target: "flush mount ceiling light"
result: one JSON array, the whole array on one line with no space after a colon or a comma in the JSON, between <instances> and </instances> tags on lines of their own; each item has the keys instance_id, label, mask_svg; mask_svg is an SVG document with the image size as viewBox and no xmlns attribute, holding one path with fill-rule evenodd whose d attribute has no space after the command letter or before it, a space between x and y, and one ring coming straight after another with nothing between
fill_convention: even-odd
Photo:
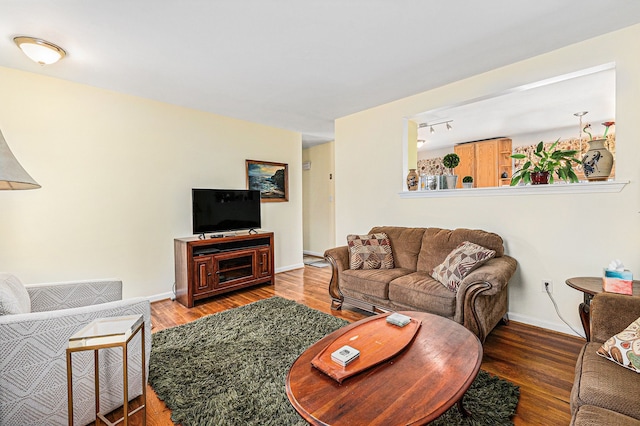
<instances>
[{"instance_id":1,"label":"flush mount ceiling light","mask_svg":"<svg viewBox=\"0 0 640 426\"><path fill-rule=\"evenodd\" d=\"M18 36L13 39L17 46L31 59L41 65L52 64L63 58L66 54L65 50L54 44L41 39L27 36Z\"/></svg>"}]
</instances>

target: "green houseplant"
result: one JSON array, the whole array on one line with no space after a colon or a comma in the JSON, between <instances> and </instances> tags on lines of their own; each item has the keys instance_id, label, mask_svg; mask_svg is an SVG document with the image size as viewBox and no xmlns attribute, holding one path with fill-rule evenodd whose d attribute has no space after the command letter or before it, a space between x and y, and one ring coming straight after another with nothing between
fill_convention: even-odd
<instances>
[{"instance_id":1,"label":"green houseplant","mask_svg":"<svg viewBox=\"0 0 640 426\"><path fill-rule=\"evenodd\" d=\"M446 154L443 158L442 163L444 167L449 169L451 175L453 175L453 169L459 165L460 159L458 155L454 153Z\"/></svg>"},{"instance_id":2,"label":"green houseplant","mask_svg":"<svg viewBox=\"0 0 640 426\"><path fill-rule=\"evenodd\" d=\"M465 188L472 188L473 186L473 178L474 177L466 175L468 176L464 176L462 180L463 186Z\"/></svg>"},{"instance_id":3,"label":"green houseplant","mask_svg":"<svg viewBox=\"0 0 640 426\"><path fill-rule=\"evenodd\" d=\"M454 153L449 153L443 157L442 163L445 168L449 169L449 175L445 176L446 182L446 189L455 189L457 182L457 175L454 175L453 169L459 165L460 159L458 155Z\"/></svg>"},{"instance_id":4,"label":"green houseplant","mask_svg":"<svg viewBox=\"0 0 640 426\"><path fill-rule=\"evenodd\" d=\"M578 179L573 169L573 165L581 164L581 161L575 158L578 150L564 150L556 149L559 142L559 138L546 150L543 142L538 143L533 154L536 158L530 159L524 154L513 154L510 158L519 159L527 159L523 166L513 174L510 185L514 186L521 182L528 184L539 184L554 183L554 174L560 179L574 183L578 183Z\"/></svg>"}]
</instances>

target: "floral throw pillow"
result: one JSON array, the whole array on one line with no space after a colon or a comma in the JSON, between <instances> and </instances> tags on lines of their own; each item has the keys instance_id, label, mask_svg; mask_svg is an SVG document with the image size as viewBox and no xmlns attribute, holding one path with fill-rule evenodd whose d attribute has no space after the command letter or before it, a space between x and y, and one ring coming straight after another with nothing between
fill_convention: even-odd
<instances>
[{"instance_id":1,"label":"floral throw pillow","mask_svg":"<svg viewBox=\"0 0 640 426\"><path fill-rule=\"evenodd\" d=\"M350 269L390 269L394 268L394 261L390 241L386 233L378 233L367 235L348 235L347 240L350 262Z\"/></svg>"},{"instance_id":2,"label":"floral throw pillow","mask_svg":"<svg viewBox=\"0 0 640 426\"><path fill-rule=\"evenodd\" d=\"M490 259L494 257L496 252L468 241L464 241L453 250L449 254L443 262L432 270L431 276L442 284L452 292L457 292L461 281L472 271Z\"/></svg>"},{"instance_id":3,"label":"floral throw pillow","mask_svg":"<svg viewBox=\"0 0 640 426\"><path fill-rule=\"evenodd\" d=\"M633 322L623 331L613 336L604 343L596 352L597 354L637 373L640 373L640 317Z\"/></svg>"}]
</instances>

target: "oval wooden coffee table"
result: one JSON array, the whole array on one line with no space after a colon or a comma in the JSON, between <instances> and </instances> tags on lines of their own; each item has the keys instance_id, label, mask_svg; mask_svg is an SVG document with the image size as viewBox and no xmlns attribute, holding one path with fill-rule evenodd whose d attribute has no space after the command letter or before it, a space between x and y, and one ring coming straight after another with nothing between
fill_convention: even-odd
<instances>
[{"instance_id":1,"label":"oval wooden coffee table","mask_svg":"<svg viewBox=\"0 0 640 426\"><path fill-rule=\"evenodd\" d=\"M412 343L395 357L339 383L311 365L312 359L328 345L341 335L362 323L374 320L376 316L369 317L344 327L330 334L307 349L293 364L286 378L286 393L294 408L305 420L314 425L422 425L434 420L455 404L465 413L462 402L465 393L479 372L482 358L482 345L476 336L458 323L436 315L414 311L402 313L423 322Z\"/></svg>"}]
</instances>

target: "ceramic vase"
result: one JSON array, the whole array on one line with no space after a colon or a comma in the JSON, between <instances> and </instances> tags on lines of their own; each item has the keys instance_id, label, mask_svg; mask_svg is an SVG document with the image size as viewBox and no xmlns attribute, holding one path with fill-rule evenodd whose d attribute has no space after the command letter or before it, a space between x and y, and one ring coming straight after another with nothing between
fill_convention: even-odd
<instances>
[{"instance_id":1,"label":"ceramic vase","mask_svg":"<svg viewBox=\"0 0 640 426\"><path fill-rule=\"evenodd\" d=\"M582 161L583 172L588 181L602 181L607 180L611 172L613 164L613 155L608 150L605 145L606 139L598 139L589 141L589 149L585 154Z\"/></svg>"},{"instance_id":2,"label":"ceramic vase","mask_svg":"<svg viewBox=\"0 0 640 426\"><path fill-rule=\"evenodd\" d=\"M415 169L410 169L406 179L408 191L414 191L418 189L419 183L419 176Z\"/></svg>"}]
</instances>

